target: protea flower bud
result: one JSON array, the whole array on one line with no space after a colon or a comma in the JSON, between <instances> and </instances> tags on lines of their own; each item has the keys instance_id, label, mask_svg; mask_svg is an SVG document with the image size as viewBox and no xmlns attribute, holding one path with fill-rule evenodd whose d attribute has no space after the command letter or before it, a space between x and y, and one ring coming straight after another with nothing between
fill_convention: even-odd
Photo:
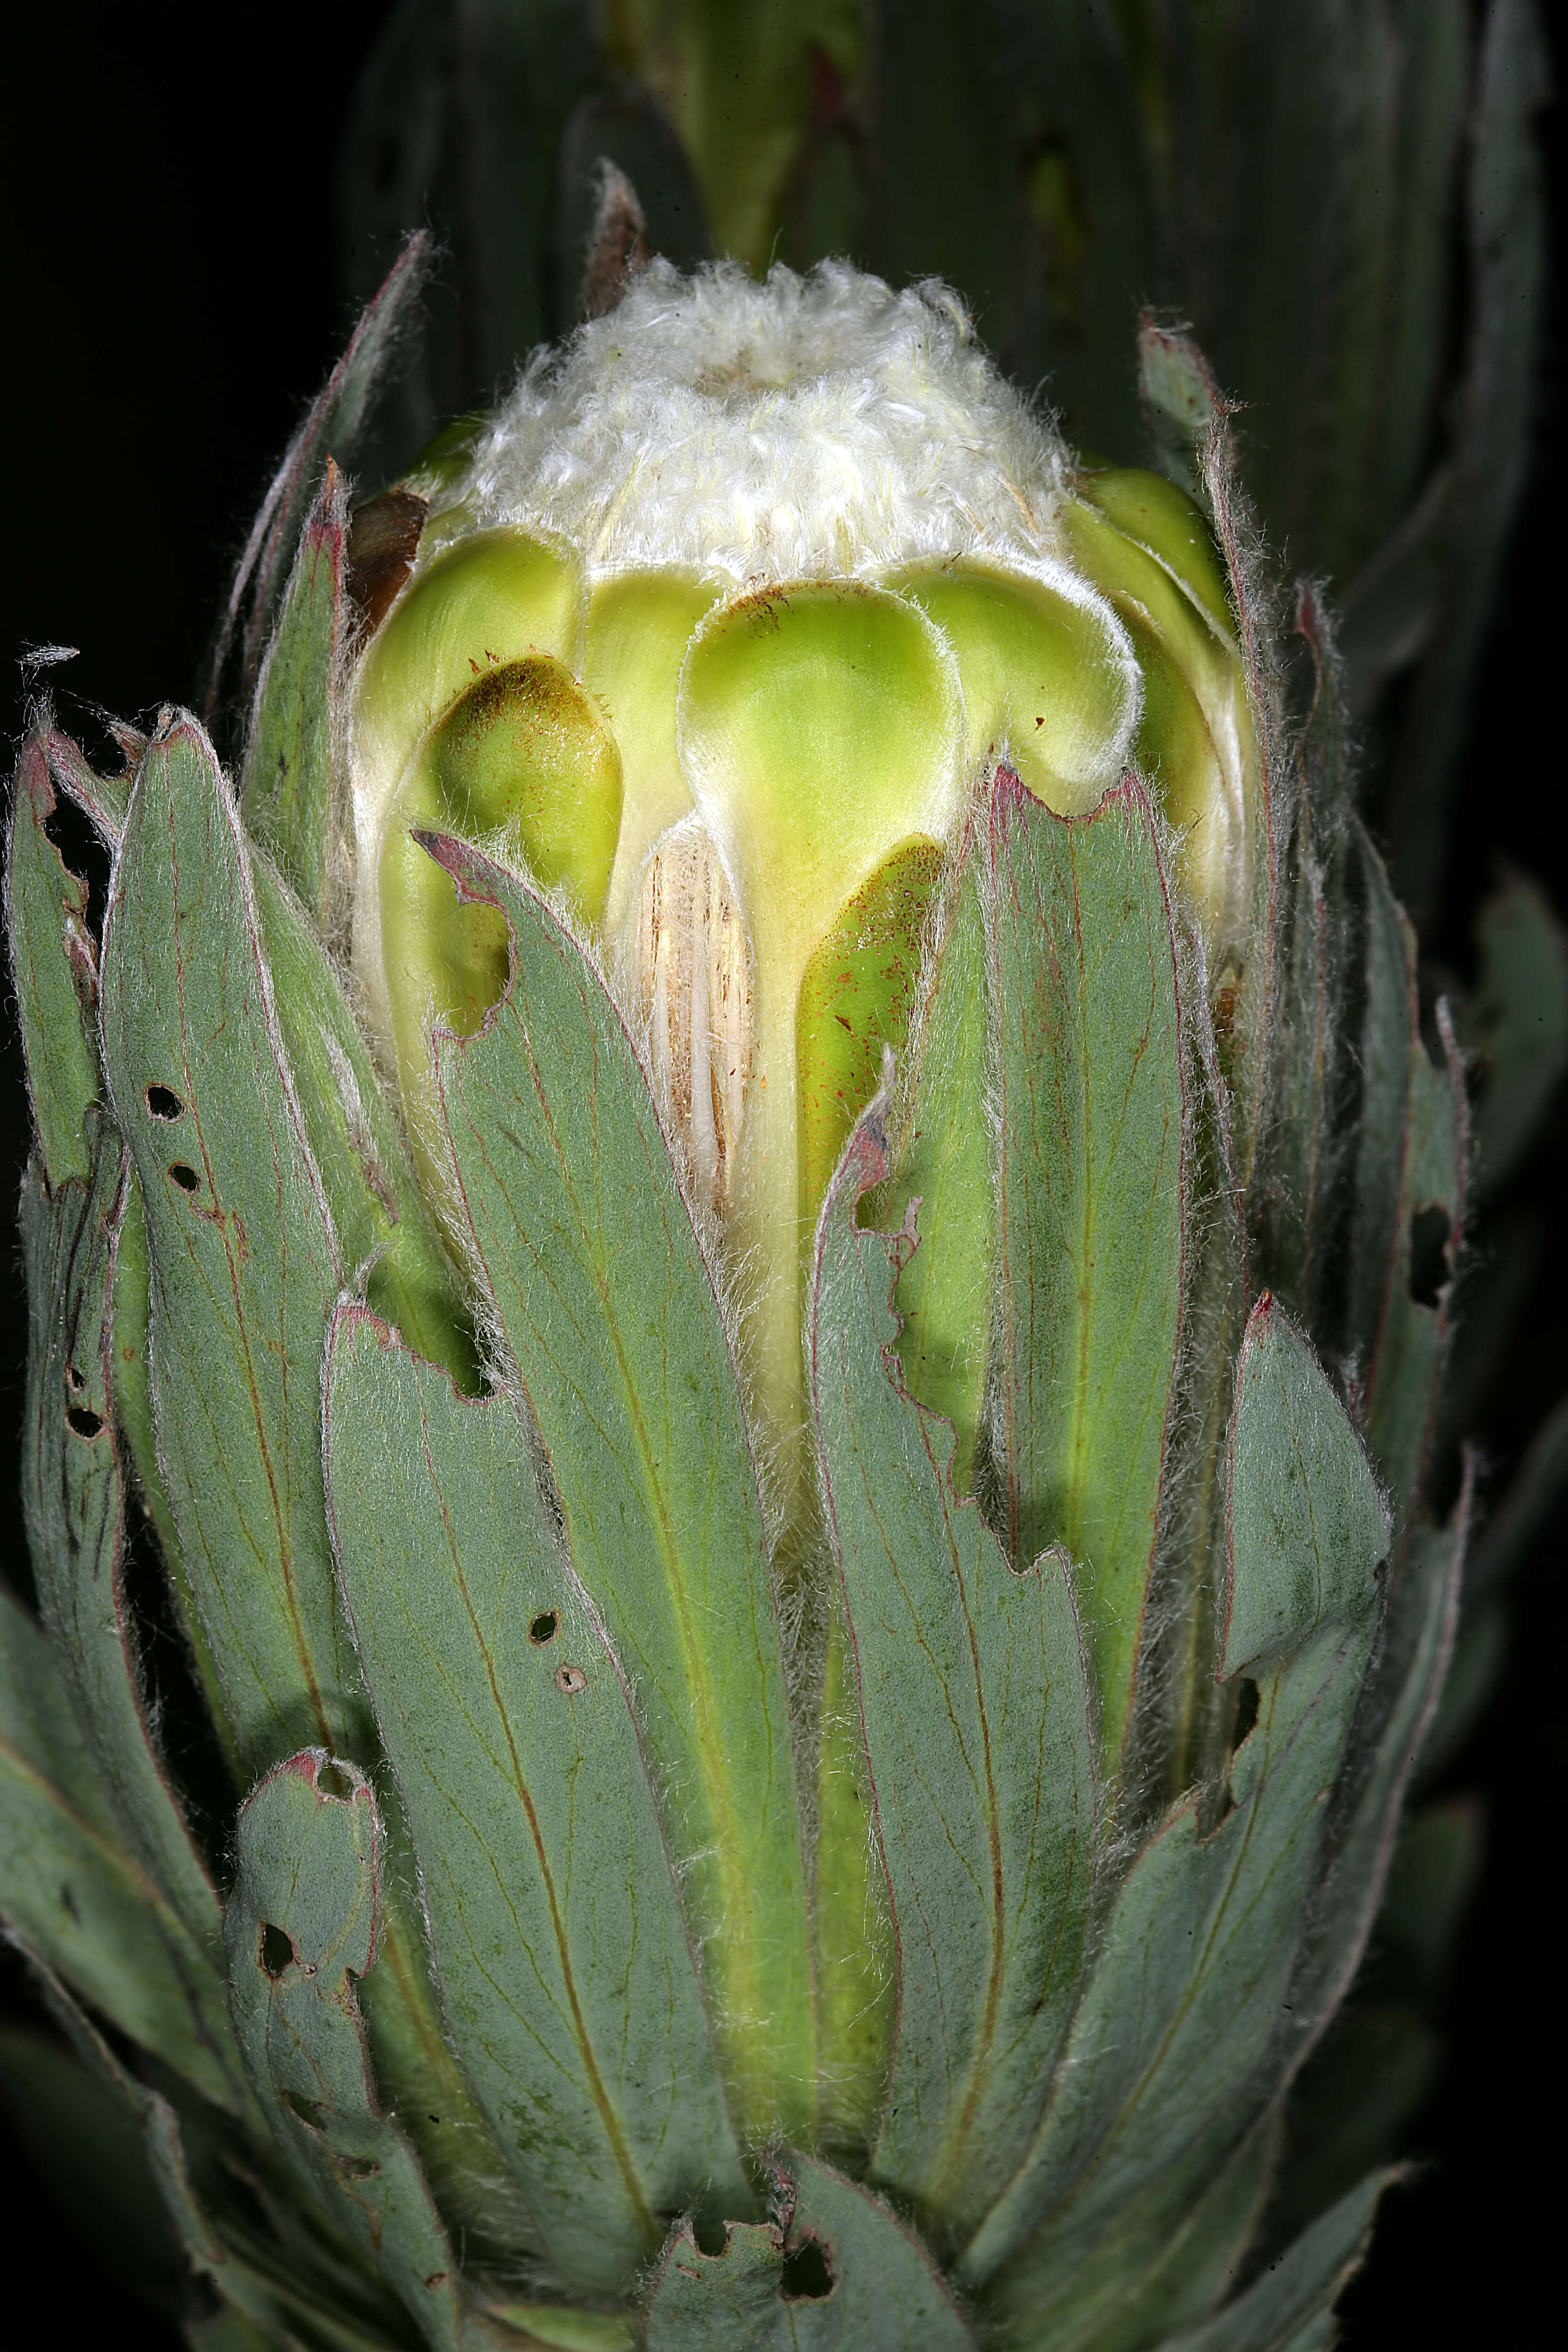
<instances>
[{"instance_id":1,"label":"protea flower bud","mask_svg":"<svg viewBox=\"0 0 1568 2352\"><path fill-rule=\"evenodd\" d=\"M1204 507L1152 475L1080 467L995 371L942 288L898 293L844 267L681 278L659 264L353 521L330 458L279 605L237 794L196 720L171 711L106 780L42 716L17 773L7 907L37 1139L22 1208L32 1318L26 1495L42 1621L0 1607L0 1911L141 2131L186 2251L249 2342L551 2346L1131 2352L1315 2342L1386 2176L1352 2182L1288 2249L1268 2235L1291 2085L1356 1969L1448 1650L1464 1522L1433 1528L1420 1500L1462 1204L1458 1093L1416 1027L1410 934L1348 809L1328 625L1300 598L1294 671L1197 353L1149 327L1143 373L1196 415ZM227 1773L215 1866L147 1699L123 1559L128 1476L155 1528ZM47 829L60 789L87 811L113 860L100 936ZM289 457L258 548L323 452L310 427ZM1412 1288L1415 1219L1442 1225L1443 1279ZM351 385L386 323L373 313L343 364Z\"/></svg>"},{"instance_id":2,"label":"protea flower bud","mask_svg":"<svg viewBox=\"0 0 1568 2352\"><path fill-rule=\"evenodd\" d=\"M410 578L363 661L354 704L355 964L418 1134L431 1015L468 1034L505 990L506 926L492 908L460 906L417 842L420 828L447 828L500 850L556 898L618 976L700 1204L719 1220L755 1327L751 1358L772 1433L793 1438L801 1422L800 1316L807 1242L839 1151L879 1083L884 1048L901 1062L919 1000L928 921L960 850L978 785L1005 767L1057 815L1085 815L1135 761L1167 832L1174 886L1215 957L1245 958L1257 762L1233 623L1206 523L1189 498L1156 475L1073 471L1068 454L976 347L961 306L940 286L898 295L839 265L758 285L731 266L688 285L657 263L615 310L537 362L431 508Z\"/></svg>"}]
</instances>

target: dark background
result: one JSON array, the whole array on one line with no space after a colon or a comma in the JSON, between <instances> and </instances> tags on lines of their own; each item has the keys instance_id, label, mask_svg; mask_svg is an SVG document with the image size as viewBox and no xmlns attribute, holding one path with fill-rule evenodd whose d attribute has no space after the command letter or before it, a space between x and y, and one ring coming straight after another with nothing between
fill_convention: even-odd
<instances>
[{"instance_id":1,"label":"dark background","mask_svg":"<svg viewBox=\"0 0 1568 2352\"><path fill-rule=\"evenodd\" d=\"M80 660L47 673L67 726L100 749L95 705L132 718L163 699L190 699L229 569L274 460L350 328L337 292L331 197L335 154L358 68L390 8L377 0L312 8L292 0L226 15L223 62L210 43L211 18L66 0L37 8L0 48L0 238L7 331L0 376L0 727L20 736L26 686L16 656L31 643L79 646ZM1568 1622L1562 1572L1568 1518L1560 1511L1518 1586L1511 1664L1489 1712L1443 1785L1482 1793L1490 1822L1486 1874L1458 1952L1448 1999L1449 2063L1440 2090L1411 2136L1419 2178L1387 2201L1368 2269L1346 2302L1350 2347L1530 2341L1537 2307L1553 2308L1559 2222L1551 2158L1560 2090L1560 1941L1548 1918L1567 1766ZM1463 972L1471 912L1502 857L1536 874L1568 911L1563 745L1565 430L1563 303L1554 291L1540 392L1536 462L1478 697L1437 955ZM174 2344L83 2257L92 2217L70 2233L0 2142L0 2296L60 2343ZM1493 1494L1544 1409L1568 1383L1568 1108L1563 1101L1521 1184L1551 1236L1531 1318L1481 1413L1481 1436ZM6 973L0 1115L0 1549L20 1544L13 1504L26 1314L10 1214L26 1154L27 1117ZM1547 119L1556 250L1566 251L1562 130L1557 111ZM0 2007L26 2005L20 1971L0 1954ZM1559 89L1568 69L1562 17L1551 26Z\"/></svg>"}]
</instances>

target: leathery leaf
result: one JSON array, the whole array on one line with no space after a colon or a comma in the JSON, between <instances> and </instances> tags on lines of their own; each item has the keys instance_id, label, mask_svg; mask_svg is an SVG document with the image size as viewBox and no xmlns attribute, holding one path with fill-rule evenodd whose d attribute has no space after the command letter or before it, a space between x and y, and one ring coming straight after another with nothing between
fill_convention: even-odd
<instances>
[{"instance_id":1,"label":"leathery leaf","mask_svg":"<svg viewBox=\"0 0 1568 2352\"><path fill-rule=\"evenodd\" d=\"M309 1148L313 1155L345 1266L368 1266L366 1297L420 1352L442 1363L467 1385L475 1375L471 1338L450 1258L444 1250L342 985L322 948L263 856L254 856L251 869L282 1045Z\"/></svg>"},{"instance_id":2,"label":"leathery leaf","mask_svg":"<svg viewBox=\"0 0 1568 2352\"><path fill-rule=\"evenodd\" d=\"M1314 693L1298 755L1299 794L1290 848L1282 871L1279 909L1285 935L1279 951L1283 1017L1274 1024L1269 1041L1272 1097L1269 1182L1263 1208L1263 1251L1269 1282L1288 1309L1310 1323L1322 1286L1321 1231L1335 1167L1331 1115L1342 1085L1337 1065L1342 975L1334 947L1332 910L1342 896L1348 726L1342 700L1342 676L1329 624L1313 590L1301 588L1294 625L1313 666Z\"/></svg>"},{"instance_id":3,"label":"leathery leaf","mask_svg":"<svg viewBox=\"0 0 1568 2352\"><path fill-rule=\"evenodd\" d=\"M952 1423L955 1435L953 1479L960 1491L968 1491L982 1404L990 1312L994 1213L984 1100L986 1036L984 934L977 882L978 854L967 839L948 893L933 957L933 977L916 1039L905 1126L889 1203L889 1222L899 1222L910 1199L918 1199L921 1246L906 1263L898 1286L899 1352L910 1390L921 1402Z\"/></svg>"},{"instance_id":4,"label":"leathery leaf","mask_svg":"<svg viewBox=\"0 0 1568 2352\"><path fill-rule=\"evenodd\" d=\"M56 1189L70 1177L91 1180L92 1150L84 1123L90 1106L100 1103L106 1090L99 1054L97 951L87 925L89 893L86 880L68 869L45 829L57 806L50 769L98 823L108 817L98 780L66 739L50 734L30 738L18 764L6 868L6 903L18 1003L37 1139L47 1183ZM183 1562L157 1460L147 1360L148 1277L145 1225L139 1186L127 1169L118 1222L113 1286L114 1336L110 1361L117 1435L130 1453L142 1504L156 1528L208 1702L218 1696L212 1664L184 1578Z\"/></svg>"},{"instance_id":5,"label":"leathery leaf","mask_svg":"<svg viewBox=\"0 0 1568 2352\"><path fill-rule=\"evenodd\" d=\"M416 2160L401 2129L377 2106L355 1989L376 1959L383 1922L380 1825L370 1784L357 1769L312 1748L279 1764L258 1785L238 1814L236 1881L224 1917L233 2012L247 2071L282 2150L309 2189L377 2267L432 2345L456 2348L460 2334L453 2256Z\"/></svg>"},{"instance_id":6,"label":"leathery leaf","mask_svg":"<svg viewBox=\"0 0 1568 2352\"><path fill-rule=\"evenodd\" d=\"M1079 1567L1080 1597L1101 1706L1101 1754L1114 1777L1126 1729L1162 1501L1167 1424L1178 1350L1184 1243L1185 1111L1175 946L1152 816L1142 789L1130 777L1084 819L1061 819L1033 800L1004 768L993 789L984 847L994 1017L997 1024L999 1325L995 1419L1011 1559L1025 1565L1058 1543Z\"/></svg>"},{"instance_id":7,"label":"leathery leaf","mask_svg":"<svg viewBox=\"0 0 1568 2352\"><path fill-rule=\"evenodd\" d=\"M218 2105L237 2110L241 2103L219 1976L206 1950L195 1942L141 1863L126 1850L73 1714L47 1637L28 1613L0 1586L0 1922L119 2030L163 2059Z\"/></svg>"},{"instance_id":8,"label":"leathery leaf","mask_svg":"<svg viewBox=\"0 0 1568 2352\"><path fill-rule=\"evenodd\" d=\"M332 1209L344 1206L351 1245L370 1248L395 1221L384 1293L407 1309L420 1265L440 1255L428 1223L384 1206L363 1162L398 1182L401 1164L384 1140L391 1127L338 985L275 874L247 851L209 745L187 719L140 748L133 799L109 807L73 747L53 735L43 741L52 774L113 837L116 887L132 899L107 921L101 1031L110 1085L119 1085L142 1157L126 1185L113 1284L115 1405L163 1543L224 1746L243 1771L289 1748L329 1710L369 1729L350 1645L336 1609L321 1487L319 1377L326 1316L338 1288ZM405 1917L395 1923L371 2009L378 2049L395 2046L401 2079L433 2093L416 2101L416 2129L445 2172L472 2165L483 2137L443 2045ZM148 1352L166 1381L161 1434L183 1507L173 1528L153 1446ZM322 1652L347 1679L331 1709L319 1708ZM149 1343L149 1254L158 1257L157 1333ZM278 952L289 1002L277 1007L268 950ZM142 1188L150 1183L157 1218L148 1251ZM158 1068L136 1074L150 1036ZM212 1213L217 1184L234 1213Z\"/></svg>"},{"instance_id":9,"label":"leathery leaf","mask_svg":"<svg viewBox=\"0 0 1568 2352\"><path fill-rule=\"evenodd\" d=\"M39 1606L80 1726L128 1846L142 1860L197 1948L208 1953L216 1987L222 1937L218 1901L164 1772L148 1716L135 1630L123 1584L126 1499L110 1396L116 1250L129 1171L117 1129L94 1109L83 1128L95 1150L90 1186L69 1178L49 1197L34 1168L25 1182L19 1216L26 1264L30 1328L26 1407L23 1435L23 1502ZM216 2045L224 2047L227 2024L220 1997L214 2009Z\"/></svg>"},{"instance_id":10,"label":"leathery leaf","mask_svg":"<svg viewBox=\"0 0 1568 2352\"><path fill-rule=\"evenodd\" d=\"M1331 2330L1310 2332L1313 2321L1328 2318L1336 2299L1363 2260L1379 2200L1396 2174L1386 2169L1373 2172L1323 2213L1240 2296L1207 2322L1170 2338L1161 2352L1328 2352L1335 2338Z\"/></svg>"},{"instance_id":11,"label":"leathery leaf","mask_svg":"<svg viewBox=\"0 0 1568 2352\"><path fill-rule=\"evenodd\" d=\"M1413 1050L1417 1048L1415 934L1392 892L1384 867L1363 828L1357 824L1352 835L1364 902L1362 984L1364 997L1360 1047L1361 1085L1354 1195L1348 1263L1348 1313L1351 1344L1363 1355L1373 1348L1384 1317L1395 1255Z\"/></svg>"},{"instance_id":12,"label":"leathery leaf","mask_svg":"<svg viewBox=\"0 0 1568 2352\"><path fill-rule=\"evenodd\" d=\"M972 2352L974 2338L920 2242L875 2195L815 2158L788 2154L773 2167L773 2219L766 2223L731 2225L720 2252L702 2252L689 2226L673 2235L649 2290L641 2340L647 2352L732 2352L742 2344L754 2352Z\"/></svg>"},{"instance_id":13,"label":"leathery leaf","mask_svg":"<svg viewBox=\"0 0 1568 2352\"><path fill-rule=\"evenodd\" d=\"M217 2333L222 2319L186 2325L191 2344L268 2347L288 2339L301 2319L310 2332L300 2339L341 2352L375 2352L405 2332L401 2315L374 2274L361 2266L339 2240L292 2218L269 2197L270 2211L284 2221L283 2242L271 2243L255 2226L256 2174L239 2183L229 2168L235 2142L188 2100L174 2104L124 2066L94 2022L37 1952L26 1955L50 2013L83 2067L138 2127L142 2146L132 2160L156 2194L189 2270L210 2282L237 2326L248 2318L258 2332L229 2339Z\"/></svg>"},{"instance_id":14,"label":"leathery leaf","mask_svg":"<svg viewBox=\"0 0 1568 2352\"><path fill-rule=\"evenodd\" d=\"M871 2177L920 2207L940 2236L968 2233L1023 2159L1076 1991L1091 1890L1096 1804L1088 1683L1065 1561L1056 1553L1016 1574L974 1505L956 1499L951 1479L952 1431L904 1392L889 1294L910 1237L858 1233L854 1203L888 1173L885 1097L857 1125L819 1219L807 1334L810 1397L842 1587L876 1829L889 1890L900 1992L890 2074Z\"/></svg>"},{"instance_id":15,"label":"leathery leaf","mask_svg":"<svg viewBox=\"0 0 1568 2352\"><path fill-rule=\"evenodd\" d=\"M185 1570L219 1675L237 1748L250 1769L263 1769L312 1736L342 1747L364 1727L352 1646L336 1604L322 1498L319 1381L326 1320L342 1280L335 1231L287 1067L262 945L250 862L234 803L204 734L181 716L158 730L141 764L114 866L101 951L102 1053L119 1124L132 1153L145 1206L151 1260L151 1354L162 1451Z\"/></svg>"},{"instance_id":16,"label":"leathery leaf","mask_svg":"<svg viewBox=\"0 0 1568 2352\"><path fill-rule=\"evenodd\" d=\"M627 1697L613 1655L543 1517L523 1429L511 1399L463 1400L439 1369L418 1361L365 1309L344 1306L333 1323L326 1381L328 1494L343 1597L412 1832L445 2011L470 2080L521 2181L552 2268L580 2292L624 2289L696 2187L744 2211L750 2200L726 2117L709 2026Z\"/></svg>"},{"instance_id":17,"label":"leathery leaf","mask_svg":"<svg viewBox=\"0 0 1568 2352\"><path fill-rule=\"evenodd\" d=\"M1352 1801L1335 1825L1336 1866L1315 1912L1290 1997L1289 2024L1303 2058L1354 1977L1382 1902L1409 1784L1446 1681L1458 1622L1470 1500L1468 1478L1453 1518L1446 1528L1418 1527L1402 1548L1373 1686L1381 1706L1365 1711L1377 1724L1376 1742L1363 1760Z\"/></svg>"},{"instance_id":18,"label":"leathery leaf","mask_svg":"<svg viewBox=\"0 0 1568 2352\"><path fill-rule=\"evenodd\" d=\"M1363 1103L1352 1259L1353 1336L1363 1349L1363 1404L1368 1445L1401 1508L1407 1511L1419 1491L1447 1349L1448 1291L1464 1223L1464 1088L1446 1006L1437 1009L1447 1066L1435 1067L1420 1034L1415 932L1397 907L1380 859L1363 834L1357 838L1366 900L1365 999L1363 1035Z\"/></svg>"},{"instance_id":19,"label":"leathery leaf","mask_svg":"<svg viewBox=\"0 0 1568 2352\"><path fill-rule=\"evenodd\" d=\"M791 2129L810 2119L815 2068L805 1878L778 1631L764 1553L762 1513L728 1339L647 1086L616 1007L571 937L531 887L451 836L422 837L467 896L500 906L512 935L509 992L476 1036L436 1038L436 1087L454 1166L454 1212L532 1412L575 1571L633 1689L695 1944L700 1948L738 2132Z\"/></svg>"},{"instance_id":20,"label":"leathery leaf","mask_svg":"<svg viewBox=\"0 0 1568 2352\"><path fill-rule=\"evenodd\" d=\"M1256 1723L1231 1760L1228 1811L1205 1836L1195 1793L1178 1807L1139 1857L1109 1916L1041 2127L1022 2165L964 2255L963 2274L982 2280L1034 2229L1037 2256L1068 2286L1121 2208L1168 2168L1203 2179L1278 2088L1289 2058L1281 2021L1306 1912L1322 1865L1330 1809L1324 1799L1342 1768L1378 1622L1376 1570L1389 1548L1389 1524L1360 1442L1303 1340L1267 1295L1252 1311L1242 1348L1228 1438L1226 1672L1249 1672L1258 1693Z\"/></svg>"},{"instance_id":21,"label":"leathery leaf","mask_svg":"<svg viewBox=\"0 0 1568 2352\"><path fill-rule=\"evenodd\" d=\"M343 572L348 512L342 477L329 457L324 481L306 521L258 685L240 794L247 829L270 848L286 877L315 919L322 917L327 887L335 686L345 621Z\"/></svg>"},{"instance_id":22,"label":"leathery leaf","mask_svg":"<svg viewBox=\"0 0 1568 2352\"><path fill-rule=\"evenodd\" d=\"M1231 2154L1199 2182L1180 2167L1154 2179L1115 2215L1086 2261L1065 2271L1055 2263L1047 2221L1038 2247L1028 2242L988 2284L984 2306L1008 2352L1142 2352L1171 2329L1202 2318L1220 2301L1252 2239L1272 2188L1282 2130L1282 2111L1277 2104L1241 2138Z\"/></svg>"},{"instance_id":23,"label":"leathery leaf","mask_svg":"<svg viewBox=\"0 0 1568 2352\"><path fill-rule=\"evenodd\" d=\"M1262 1661L1278 1660L1327 1625L1356 1619L1367 1600L1367 1570L1384 1558L1390 1534L1384 1505L1350 1433L1343 1409L1306 1340L1266 1294L1250 1320L1237 1375L1227 1458L1226 1570L1219 1675L1225 1680Z\"/></svg>"},{"instance_id":24,"label":"leathery leaf","mask_svg":"<svg viewBox=\"0 0 1568 2352\"><path fill-rule=\"evenodd\" d=\"M87 1181L92 1161L82 1127L82 1110L101 1090L95 1036L96 958L87 922L89 894L86 882L68 869L45 828L56 806L44 746L35 737L25 745L16 771L5 871L6 914L31 1105L47 1181L56 1188L72 1176Z\"/></svg>"}]
</instances>

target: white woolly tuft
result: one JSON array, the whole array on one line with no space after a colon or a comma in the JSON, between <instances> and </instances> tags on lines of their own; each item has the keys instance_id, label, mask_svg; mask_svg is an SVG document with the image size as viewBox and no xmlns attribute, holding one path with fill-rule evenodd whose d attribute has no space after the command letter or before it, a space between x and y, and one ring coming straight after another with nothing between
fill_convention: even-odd
<instances>
[{"instance_id":1,"label":"white woolly tuft","mask_svg":"<svg viewBox=\"0 0 1568 2352\"><path fill-rule=\"evenodd\" d=\"M902 563L970 554L1033 559L1051 553L1065 449L975 343L958 298L935 280L900 293L840 262L822 262L805 278L776 265L761 285L727 261L686 277L663 261L655 262L610 314L584 324L563 348L537 352L477 451L470 476L456 491L469 526L521 525L569 541L584 554L591 579L634 568L685 568L732 585L884 573Z\"/></svg>"}]
</instances>

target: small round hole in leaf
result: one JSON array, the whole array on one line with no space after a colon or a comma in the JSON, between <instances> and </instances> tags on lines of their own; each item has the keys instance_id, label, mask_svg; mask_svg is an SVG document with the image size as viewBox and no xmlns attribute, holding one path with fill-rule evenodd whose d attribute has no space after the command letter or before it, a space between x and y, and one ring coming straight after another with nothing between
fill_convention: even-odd
<instances>
[{"instance_id":1,"label":"small round hole in leaf","mask_svg":"<svg viewBox=\"0 0 1568 2352\"><path fill-rule=\"evenodd\" d=\"M544 1646L554 1639L559 1628L559 1614L553 1611L546 1611L533 1616L529 1627L529 1636L531 1643L537 1646Z\"/></svg>"},{"instance_id":2,"label":"small round hole in leaf","mask_svg":"<svg viewBox=\"0 0 1568 2352\"><path fill-rule=\"evenodd\" d=\"M352 1801L355 1792L355 1784L348 1770L340 1763L329 1760L317 1770L315 1784L318 1794L337 1801Z\"/></svg>"},{"instance_id":3,"label":"small round hole in leaf","mask_svg":"<svg viewBox=\"0 0 1568 2352\"><path fill-rule=\"evenodd\" d=\"M1411 1221L1409 1290L1414 1304L1436 1310L1450 1272L1447 1255L1451 1223L1447 1211L1436 1202L1417 1210Z\"/></svg>"},{"instance_id":4,"label":"small round hole in leaf","mask_svg":"<svg viewBox=\"0 0 1568 2352\"><path fill-rule=\"evenodd\" d=\"M325 2111L320 2103L305 2097L286 2088L280 2095L283 2105L303 2124L313 2131L321 2130Z\"/></svg>"},{"instance_id":5,"label":"small round hole in leaf","mask_svg":"<svg viewBox=\"0 0 1568 2352\"><path fill-rule=\"evenodd\" d=\"M291 1937L281 1927L271 1922L264 1922L260 1931L258 1954L261 1969L270 1979L277 1981L292 1967L298 1964L299 1955Z\"/></svg>"},{"instance_id":6,"label":"small round hole in leaf","mask_svg":"<svg viewBox=\"0 0 1568 2352\"><path fill-rule=\"evenodd\" d=\"M73 1364L68 1364L65 1376L68 1388L74 1393L79 1393L86 1386L85 1379L78 1368Z\"/></svg>"},{"instance_id":7,"label":"small round hole in leaf","mask_svg":"<svg viewBox=\"0 0 1568 2352\"><path fill-rule=\"evenodd\" d=\"M382 2168L378 2162L371 2158L343 2155L334 2157L334 2167L341 2176L351 2180L363 2180L378 2173Z\"/></svg>"},{"instance_id":8,"label":"small round hole in leaf","mask_svg":"<svg viewBox=\"0 0 1568 2352\"><path fill-rule=\"evenodd\" d=\"M170 1088L160 1084L151 1084L144 1089L144 1099L147 1110L153 1118L164 1122L174 1122L184 1115L184 1106L181 1098Z\"/></svg>"},{"instance_id":9,"label":"small round hole in leaf","mask_svg":"<svg viewBox=\"0 0 1568 2352\"><path fill-rule=\"evenodd\" d=\"M199 1180L195 1170L185 1162L175 1162L170 1166L167 1172L171 1180L182 1190L187 1193L193 1193L198 1189Z\"/></svg>"},{"instance_id":10,"label":"small round hole in leaf","mask_svg":"<svg viewBox=\"0 0 1568 2352\"><path fill-rule=\"evenodd\" d=\"M825 2300L833 2294L835 2283L828 2250L814 2238L805 2238L800 2245L785 2254L780 2274L780 2295L785 2302Z\"/></svg>"},{"instance_id":11,"label":"small round hole in leaf","mask_svg":"<svg viewBox=\"0 0 1568 2352\"><path fill-rule=\"evenodd\" d=\"M97 1437L103 1426L102 1417L89 1408L82 1405L72 1405L67 1409L66 1421L72 1433L79 1438L89 1441Z\"/></svg>"},{"instance_id":12,"label":"small round hole in leaf","mask_svg":"<svg viewBox=\"0 0 1568 2352\"><path fill-rule=\"evenodd\" d=\"M563 1694L572 1696L581 1692L585 1687L586 1677L582 1670L574 1666L563 1664L556 1670L554 1679L556 1686Z\"/></svg>"}]
</instances>

